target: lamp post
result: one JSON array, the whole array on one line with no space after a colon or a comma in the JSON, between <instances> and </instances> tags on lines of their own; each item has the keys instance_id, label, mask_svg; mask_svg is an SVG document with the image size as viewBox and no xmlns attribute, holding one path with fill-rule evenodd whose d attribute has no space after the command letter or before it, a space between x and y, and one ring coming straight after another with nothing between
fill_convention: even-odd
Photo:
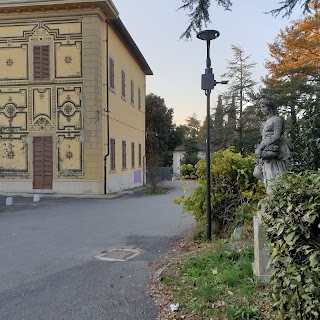
<instances>
[{"instance_id":1,"label":"lamp post","mask_svg":"<svg viewBox=\"0 0 320 320\"><path fill-rule=\"evenodd\" d=\"M207 53L205 74L202 74L201 83L201 89L205 90L205 94L207 97L206 135L206 216L207 224L206 222L207 230L207 241L210 241L212 239L211 224L212 224L211 217L211 201L210 178L210 98L211 92L218 83L225 84L229 81L224 81L218 82L214 79L214 75L212 72L210 54L210 41L216 39L220 35L219 31L213 30L205 30L198 33L197 36L198 39L203 40L207 42Z\"/></svg>"}]
</instances>

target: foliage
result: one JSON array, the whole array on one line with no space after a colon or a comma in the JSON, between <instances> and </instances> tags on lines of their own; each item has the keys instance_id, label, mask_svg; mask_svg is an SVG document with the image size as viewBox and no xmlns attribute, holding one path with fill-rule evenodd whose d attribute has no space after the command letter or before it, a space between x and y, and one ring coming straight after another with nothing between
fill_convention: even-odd
<instances>
[{"instance_id":1,"label":"foliage","mask_svg":"<svg viewBox=\"0 0 320 320\"><path fill-rule=\"evenodd\" d=\"M303 106L302 102L308 98L319 94L320 89L319 84L319 67L320 62L319 49L320 35L319 30L320 26L319 13L316 9L310 14L300 20L294 21L280 33L272 44L268 44L271 58L265 65L269 72L264 81L266 85L265 93L269 94L275 98L277 104L289 115L292 128L295 127L298 121L298 114Z\"/></svg>"},{"instance_id":2,"label":"foliage","mask_svg":"<svg viewBox=\"0 0 320 320\"><path fill-rule=\"evenodd\" d=\"M310 320L319 318L320 292L320 243L319 239L320 219L320 172L306 172L298 174L285 174L273 184L273 195L269 195L261 204L264 211L263 220L267 230L267 239L272 250L271 266L274 270L271 279L271 294L273 301L273 308L275 312L282 319Z\"/></svg>"},{"instance_id":3,"label":"foliage","mask_svg":"<svg viewBox=\"0 0 320 320\"><path fill-rule=\"evenodd\" d=\"M180 145L184 137L184 128L177 128L173 122L173 108L167 108L164 99L152 93L146 96L146 144L147 166L150 167L155 167L159 166L159 161L162 160L162 166L172 165L172 157L168 158L165 152L174 150L176 146Z\"/></svg>"},{"instance_id":4,"label":"foliage","mask_svg":"<svg viewBox=\"0 0 320 320\"><path fill-rule=\"evenodd\" d=\"M176 126L174 126L174 129L170 131L170 134L168 144L168 150L172 151L178 146L182 144L185 139L187 132L187 127L183 125Z\"/></svg>"},{"instance_id":5,"label":"foliage","mask_svg":"<svg viewBox=\"0 0 320 320\"><path fill-rule=\"evenodd\" d=\"M165 271L161 279L173 292L175 302L179 301L182 314L193 314L195 319L261 319L264 314L264 305L267 301L263 296L263 288L259 287L253 278L252 271L253 249L245 245L240 246L236 249L227 243L221 241L217 243L199 251L195 256L187 258L179 264L179 268L175 276L171 273Z\"/></svg>"},{"instance_id":6,"label":"foliage","mask_svg":"<svg viewBox=\"0 0 320 320\"><path fill-rule=\"evenodd\" d=\"M183 38L190 39L193 32L198 31L203 29L202 26L207 26L207 24L211 22L209 10L211 3L216 2L218 6L222 6L226 10L231 10L231 8L233 1L229 0L181 0L183 4L179 9L187 10L189 11L188 15L190 23L187 28L181 36ZM276 16L284 11L284 16L290 16L294 8L301 0L283 0L280 7L273 10L270 12ZM315 6L318 0L302 0L304 8L303 13L309 12L311 8Z\"/></svg>"},{"instance_id":7,"label":"foliage","mask_svg":"<svg viewBox=\"0 0 320 320\"><path fill-rule=\"evenodd\" d=\"M254 92L254 88L256 83L252 78L253 73L253 69L256 64L249 61L250 57L246 55L243 49L239 46L232 45L231 48L233 52L233 59L229 61L227 67L227 72L221 76L229 78L230 85L228 90L224 95L231 99L232 108L235 108L236 116L236 128L238 135L238 146L237 150L243 152L244 145L243 140L245 128L244 115L244 105L249 102L252 98Z\"/></svg>"},{"instance_id":8,"label":"foliage","mask_svg":"<svg viewBox=\"0 0 320 320\"><path fill-rule=\"evenodd\" d=\"M260 128L262 123L265 119L265 118L257 104L257 100L253 100L254 103L246 106L245 110L243 110L243 125L244 129L243 133L243 137L244 155L248 153L254 153L255 149L254 146L261 141L261 137Z\"/></svg>"},{"instance_id":9,"label":"foliage","mask_svg":"<svg viewBox=\"0 0 320 320\"><path fill-rule=\"evenodd\" d=\"M191 117L190 115L186 120L187 136L190 138L197 138L200 131L200 127L201 127L200 121L197 117L196 113L193 113Z\"/></svg>"},{"instance_id":10,"label":"foliage","mask_svg":"<svg viewBox=\"0 0 320 320\"><path fill-rule=\"evenodd\" d=\"M216 150L222 149L223 145L223 143L226 138L224 134L224 113L223 106L222 97L220 94L218 97L217 106L214 115L213 123L212 138L213 146L214 146Z\"/></svg>"},{"instance_id":11,"label":"foliage","mask_svg":"<svg viewBox=\"0 0 320 320\"><path fill-rule=\"evenodd\" d=\"M291 22L290 26L286 27L284 31L282 29L273 44L269 44L269 49L272 60L267 61L266 66L270 73L272 78L278 79L290 75L297 75L306 80L316 80L319 75L318 66L320 62L319 50L320 36L319 30L320 28L320 22L319 15L316 11L312 14L308 15L302 19Z\"/></svg>"},{"instance_id":12,"label":"foliage","mask_svg":"<svg viewBox=\"0 0 320 320\"><path fill-rule=\"evenodd\" d=\"M150 144L155 144L156 150L161 151L166 149L169 137L170 132L173 127L173 108L167 108L165 102L161 97L151 93L146 96L146 121L147 143L147 150L150 149Z\"/></svg>"},{"instance_id":13,"label":"foliage","mask_svg":"<svg viewBox=\"0 0 320 320\"><path fill-rule=\"evenodd\" d=\"M257 210L257 206L255 202L251 203L252 202L244 202L237 207L234 214L235 219L234 224L236 228L241 228L240 231L240 237L243 239L252 239L253 241L253 218L256 214Z\"/></svg>"},{"instance_id":14,"label":"foliage","mask_svg":"<svg viewBox=\"0 0 320 320\"><path fill-rule=\"evenodd\" d=\"M196 173L196 169L194 165L190 164L185 164L181 165L180 169L182 176L183 179L197 179Z\"/></svg>"},{"instance_id":15,"label":"foliage","mask_svg":"<svg viewBox=\"0 0 320 320\"><path fill-rule=\"evenodd\" d=\"M304 113L298 121L297 125L293 128L291 138L293 154L292 155L294 164L293 168L298 171L305 170L318 170L320 167L320 104L320 98L315 99L310 99L301 107L304 109Z\"/></svg>"},{"instance_id":16,"label":"foliage","mask_svg":"<svg viewBox=\"0 0 320 320\"><path fill-rule=\"evenodd\" d=\"M236 130L237 126L237 116L234 93L230 96L226 94L222 96L223 99L224 109L226 113L227 117L224 130L225 130L226 141L225 142L226 147L228 147L233 146L237 144L237 134Z\"/></svg>"},{"instance_id":17,"label":"foliage","mask_svg":"<svg viewBox=\"0 0 320 320\"><path fill-rule=\"evenodd\" d=\"M186 138L184 142L185 151L183 163L186 164L190 164L193 166L199 161L198 154L199 149L198 145L199 143L197 139L195 138Z\"/></svg>"},{"instance_id":18,"label":"foliage","mask_svg":"<svg viewBox=\"0 0 320 320\"><path fill-rule=\"evenodd\" d=\"M253 176L254 164L254 156L243 158L240 153L236 153L230 148L223 151L219 151L212 154L211 159L211 175L210 179L211 189L211 209L213 222L219 231L223 231L224 228L234 223L234 214L237 207L244 202L256 203L264 194L263 187ZM182 203L184 212L191 212L194 216L196 220L201 220L205 219L206 207L206 203L205 199L206 195L206 164L205 160L200 160L196 165L196 173L200 186L192 190L187 198L183 195L174 201L178 204Z\"/></svg>"}]
</instances>

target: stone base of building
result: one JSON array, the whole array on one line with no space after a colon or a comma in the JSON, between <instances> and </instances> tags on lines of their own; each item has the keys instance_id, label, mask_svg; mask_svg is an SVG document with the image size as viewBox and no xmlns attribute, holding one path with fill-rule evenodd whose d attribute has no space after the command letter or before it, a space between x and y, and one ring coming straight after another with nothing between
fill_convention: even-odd
<instances>
[{"instance_id":1,"label":"stone base of building","mask_svg":"<svg viewBox=\"0 0 320 320\"><path fill-rule=\"evenodd\" d=\"M0 193L27 193L50 194L103 194L103 181L99 181L73 180L53 180L52 189L33 189L33 183L31 179L0 179Z\"/></svg>"}]
</instances>

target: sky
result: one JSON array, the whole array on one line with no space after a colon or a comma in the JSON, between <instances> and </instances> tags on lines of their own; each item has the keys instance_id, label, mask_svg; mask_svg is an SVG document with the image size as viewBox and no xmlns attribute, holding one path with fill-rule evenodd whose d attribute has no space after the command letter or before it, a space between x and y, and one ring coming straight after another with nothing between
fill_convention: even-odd
<instances>
[{"instance_id":1,"label":"sky","mask_svg":"<svg viewBox=\"0 0 320 320\"><path fill-rule=\"evenodd\" d=\"M185 124L187 118L195 113L200 121L204 121L206 113L206 97L201 88L201 74L205 72L206 54L206 42L197 39L195 33L190 41L180 40L181 35L188 25L187 11L177 10L182 4L182 0L113 0L122 21L153 71L154 75L147 77L146 93L153 93L164 99L167 107L174 109L174 122L178 125ZM216 1L212 0L210 11L211 23L203 29L212 29L220 31L220 36L211 42L211 48L210 53L213 71L216 81L227 80L220 77L227 71L228 60L232 60L233 56L231 49L232 45L240 46L250 58L248 62L256 63L253 73L254 80L261 83L260 78L266 75L265 63L270 57L267 43L273 43L280 30L284 30L292 21L301 17L302 10L298 4L290 18L275 17L264 13L279 7L280 0L233 0L232 11L227 11L216 5ZM227 85L218 84L214 89L211 95L211 107L214 111L218 95L227 89Z\"/></svg>"}]
</instances>

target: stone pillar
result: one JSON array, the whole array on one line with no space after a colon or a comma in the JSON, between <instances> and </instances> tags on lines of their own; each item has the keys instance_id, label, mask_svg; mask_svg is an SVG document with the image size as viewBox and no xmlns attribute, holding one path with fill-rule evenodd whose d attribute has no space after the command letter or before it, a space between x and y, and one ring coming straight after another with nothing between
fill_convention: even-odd
<instances>
[{"instance_id":1,"label":"stone pillar","mask_svg":"<svg viewBox=\"0 0 320 320\"><path fill-rule=\"evenodd\" d=\"M254 254L253 273L258 279L259 282L264 283L269 283L270 276L271 274L271 270L269 266L270 257L271 253L270 249L267 246L266 235L265 230L262 224L262 211L258 211L253 221L254 225Z\"/></svg>"}]
</instances>

